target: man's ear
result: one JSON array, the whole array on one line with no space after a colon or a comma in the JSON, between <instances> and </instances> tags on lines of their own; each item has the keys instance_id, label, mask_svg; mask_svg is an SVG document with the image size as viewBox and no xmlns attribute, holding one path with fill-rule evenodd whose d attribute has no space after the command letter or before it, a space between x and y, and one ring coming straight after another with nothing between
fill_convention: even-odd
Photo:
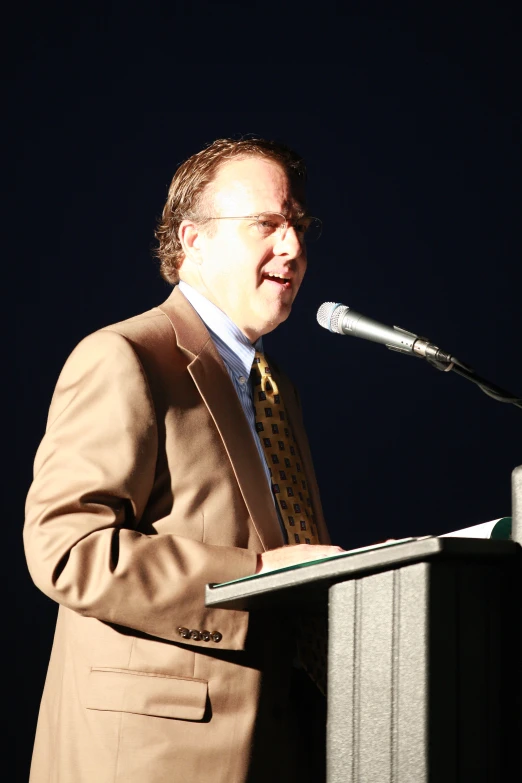
<instances>
[{"instance_id":1,"label":"man's ear","mask_svg":"<svg viewBox=\"0 0 522 783\"><path fill-rule=\"evenodd\" d=\"M178 236L185 255L185 260L201 266L202 261L201 248L201 229L192 221L186 219L181 222L178 231Z\"/></svg>"}]
</instances>

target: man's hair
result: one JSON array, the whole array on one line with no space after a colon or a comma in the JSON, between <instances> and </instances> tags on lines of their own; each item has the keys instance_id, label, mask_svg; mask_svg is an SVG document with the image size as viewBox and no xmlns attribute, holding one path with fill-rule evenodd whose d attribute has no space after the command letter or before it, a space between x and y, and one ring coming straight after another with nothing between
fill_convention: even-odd
<instances>
[{"instance_id":1,"label":"man's hair","mask_svg":"<svg viewBox=\"0 0 522 783\"><path fill-rule=\"evenodd\" d=\"M238 140L226 138L216 140L181 164L175 173L169 188L167 200L155 232L155 236L159 244L154 253L160 261L160 273L165 280L174 285L179 281L179 269L184 259L184 254L178 235L179 227L183 219L189 219L202 225L209 221L210 191L209 187L215 179L222 164L234 159L253 157L263 158L273 161L281 166L294 187L300 187L303 191L306 179L306 167L303 159L298 154L282 143L258 138L247 137Z\"/></svg>"}]
</instances>

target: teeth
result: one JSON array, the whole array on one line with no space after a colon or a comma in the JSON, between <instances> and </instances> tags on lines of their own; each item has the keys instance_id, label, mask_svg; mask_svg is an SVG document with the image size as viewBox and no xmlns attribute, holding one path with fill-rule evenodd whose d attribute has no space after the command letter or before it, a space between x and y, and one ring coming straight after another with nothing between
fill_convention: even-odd
<instances>
[{"instance_id":1,"label":"teeth","mask_svg":"<svg viewBox=\"0 0 522 783\"><path fill-rule=\"evenodd\" d=\"M268 277L276 278L285 280L289 279L283 275L275 273L268 273Z\"/></svg>"}]
</instances>

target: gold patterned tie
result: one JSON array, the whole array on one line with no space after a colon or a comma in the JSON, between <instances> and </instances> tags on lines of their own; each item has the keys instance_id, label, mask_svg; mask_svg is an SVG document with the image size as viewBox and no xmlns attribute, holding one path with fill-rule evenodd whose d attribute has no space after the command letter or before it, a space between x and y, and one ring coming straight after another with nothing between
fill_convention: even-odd
<instances>
[{"instance_id":1,"label":"gold patterned tie","mask_svg":"<svg viewBox=\"0 0 522 783\"><path fill-rule=\"evenodd\" d=\"M272 488L288 537L288 544L315 544L319 543L310 495L308 482L297 444L290 429L290 425L281 395L264 354L256 352L252 369L252 375L254 387L254 404L256 429L264 449L270 473Z\"/></svg>"},{"instance_id":2,"label":"gold patterned tie","mask_svg":"<svg viewBox=\"0 0 522 783\"><path fill-rule=\"evenodd\" d=\"M309 486L298 447L292 432L282 397L264 354L256 352L252 368L252 377L254 388L254 408L256 429L264 450L269 469L274 496L287 533L289 545L301 544L319 544L319 539L309 492ZM325 696L326 692L327 625L325 617L307 613L296 620L296 634L300 661L303 667Z\"/></svg>"}]
</instances>

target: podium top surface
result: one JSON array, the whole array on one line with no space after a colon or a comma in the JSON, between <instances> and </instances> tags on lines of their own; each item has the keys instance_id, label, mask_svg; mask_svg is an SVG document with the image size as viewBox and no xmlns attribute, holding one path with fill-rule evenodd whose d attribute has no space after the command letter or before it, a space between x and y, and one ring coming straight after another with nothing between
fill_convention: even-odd
<instances>
[{"instance_id":1,"label":"podium top surface","mask_svg":"<svg viewBox=\"0 0 522 783\"><path fill-rule=\"evenodd\" d=\"M210 606L242 610L259 609L273 605L275 601L290 606L294 603L301 603L305 594L315 602L323 603L325 593L332 584L358 578L386 570L396 569L419 562L448 559L470 560L479 562L484 560L512 558L520 554L520 547L516 542L500 540L426 536L421 538L408 538L348 551L335 556L286 567L263 574L253 575L229 582L218 584L207 584L205 591L205 605Z\"/></svg>"}]
</instances>

